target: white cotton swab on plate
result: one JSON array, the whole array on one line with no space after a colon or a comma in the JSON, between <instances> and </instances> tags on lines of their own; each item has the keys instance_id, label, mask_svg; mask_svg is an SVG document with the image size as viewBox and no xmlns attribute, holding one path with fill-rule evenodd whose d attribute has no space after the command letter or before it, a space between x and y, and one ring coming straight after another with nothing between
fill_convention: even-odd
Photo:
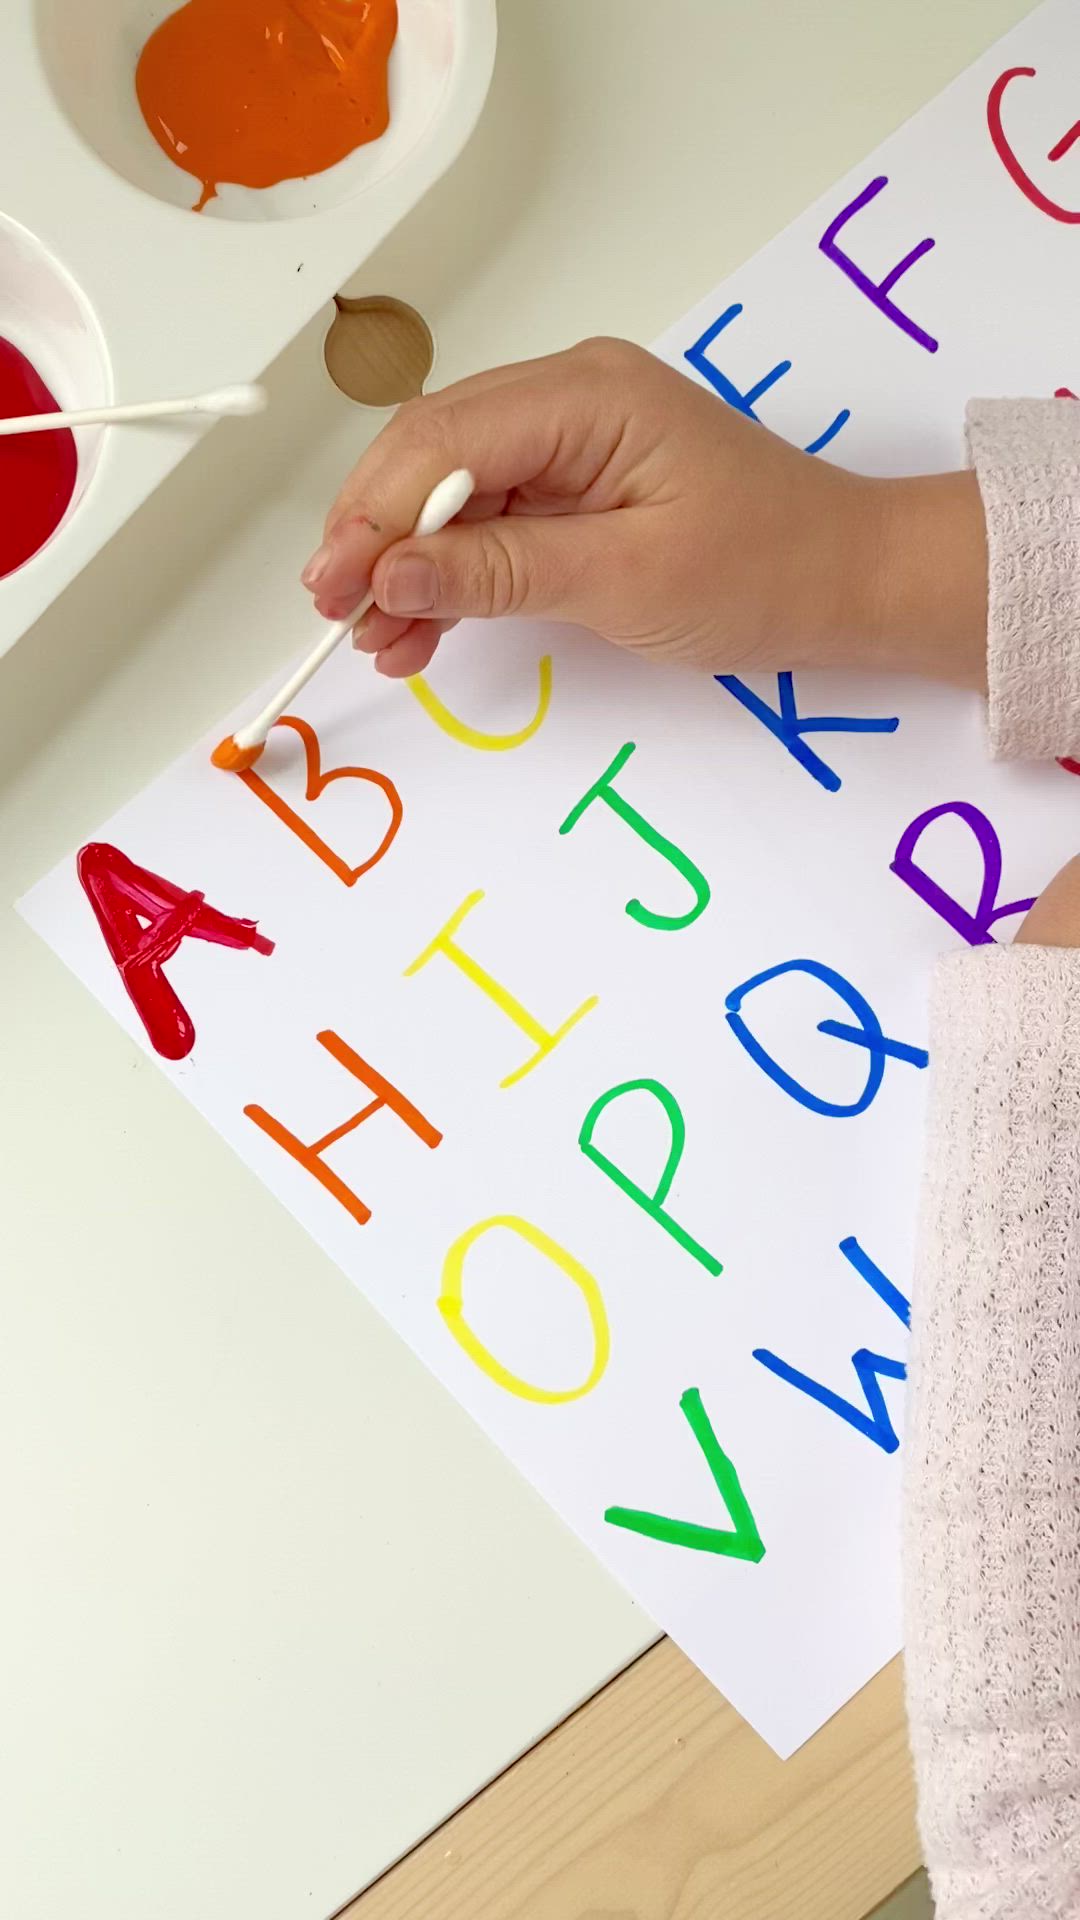
<instances>
[{"instance_id":1,"label":"white cotton swab on plate","mask_svg":"<svg viewBox=\"0 0 1080 1920\"><path fill-rule=\"evenodd\" d=\"M247 771L261 755L269 732L295 697L374 603L374 594L370 590L348 617L331 625L309 655L264 709L254 719L220 742L211 756L213 765L227 772ZM413 537L422 537L440 531L460 512L473 493L475 484L472 474L462 469L454 471L435 487L424 503L413 530Z\"/></svg>"},{"instance_id":2,"label":"white cotton swab on plate","mask_svg":"<svg viewBox=\"0 0 1080 1920\"><path fill-rule=\"evenodd\" d=\"M0 418L0 437L62 430L85 426L123 424L129 422L196 415L220 417L250 415L263 411L267 404L266 390L258 385L239 384L184 398L164 399L133 404L48 412L19 417Z\"/></svg>"}]
</instances>

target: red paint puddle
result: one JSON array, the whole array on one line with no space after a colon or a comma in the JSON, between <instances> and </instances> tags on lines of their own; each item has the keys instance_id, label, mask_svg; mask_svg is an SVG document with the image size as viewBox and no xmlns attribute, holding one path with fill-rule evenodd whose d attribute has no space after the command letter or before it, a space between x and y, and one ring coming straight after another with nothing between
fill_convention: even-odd
<instances>
[{"instance_id":1,"label":"red paint puddle","mask_svg":"<svg viewBox=\"0 0 1080 1920\"><path fill-rule=\"evenodd\" d=\"M14 572L45 544L64 517L74 490L79 465L74 440L70 430L0 437L0 577ZM58 411L58 403L29 360L11 342L0 338L0 416L7 418Z\"/></svg>"}]
</instances>

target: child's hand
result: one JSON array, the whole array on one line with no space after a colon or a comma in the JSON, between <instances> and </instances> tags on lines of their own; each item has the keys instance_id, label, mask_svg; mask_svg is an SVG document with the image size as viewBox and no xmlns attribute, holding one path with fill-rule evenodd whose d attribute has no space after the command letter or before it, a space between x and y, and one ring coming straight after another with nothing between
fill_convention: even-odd
<instances>
[{"instance_id":1,"label":"child's hand","mask_svg":"<svg viewBox=\"0 0 1080 1920\"><path fill-rule=\"evenodd\" d=\"M1080 947L1080 857L1074 857L1044 889L1029 910L1016 935L1016 943L1030 943L1046 947Z\"/></svg>"},{"instance_id":2,"label":"child's hand","mask_svg":"<svg viewBox=\"0 0 1080 1920\"><path fill-rule=\"evenodd\" d=\"M549 358L490 371L403 406L350 475L327 520L325 542L303 573L321 614L343 619L373 582L377 605L357 642L388 675L422 672L447 626L463 616L536 615L588 626L620 645L711 672L814 664L903 667L972 685L984 685L986 567L982 504L970 473L894 482L860 478L795 449L643 350L618 340L595 340ZM459 466L472 470L478 489L458 522L419 543L405 537L432 485Z\"/></svg>"}]
</instances>

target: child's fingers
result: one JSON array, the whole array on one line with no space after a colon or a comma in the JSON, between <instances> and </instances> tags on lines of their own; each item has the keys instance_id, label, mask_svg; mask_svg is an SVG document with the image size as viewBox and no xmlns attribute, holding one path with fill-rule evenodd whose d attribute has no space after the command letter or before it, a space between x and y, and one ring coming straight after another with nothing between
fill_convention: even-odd
<instances>
[{"instance_id":1,"label":"child's fingers","mask_svg":"<svg viewBox=\"0 0 1080 1920\"><path fill-rule=\"evenodd\" d=\"M572 498L582 496L621 442L628 402L625 368L607 366L605 378L598 377L597 350L585 347L522 367L497 370L438 395L407 403L376 439L348 479L328 520L326 539L301 576L323 607L362 597L379 554L411 532L426 496L451 470L468 468L485 505L542 479L545 493Z\"/></svg>"},{"instance_id":2,"label":"child's fingers","mask_svg":"<svg viewBox=\"0 0 1080 1920\"><path fill-rule=\"evenodd\" d=\"M330 539L352 516L370 511L377 496L383 503L383 518L379 529L387 533L387 540L404 536L414 525L422 498L417 503L416 511L395 527L387 498L386 470L393 467L399 446L415 428L434 437L438 431L436 416L524 380L534 380L567 359L566 353L491 368L464 378L432 394L420 396L399 408L348 475L324 521L324 540ZM392 485L393 473L389 491L396 500L400 490ZM489 510L502 512L503 500ZM430 485L451 469L442 469ZM468 504L462 513L471 512Z\"/></svg>"},{"instance_id":3,"label":"child's fingers","mask_svg":"<svg viewBox=\"0 0 1080 1920\"><path fill-rule=\"evenodd\" d=\"M443 634L453 623L425 621L411 623L406 632L375 655L375 670L389 678L407 678L424 671L433 657Z\"/></svg>"},{"instance_id":4,"label":"child's fingers","mask_svg":"<svg viewBox=\"0 0 1080 1920\"><path fill-rule=\"evenodd\" d=\"M459 522L469 522L499 517L503 513L507 502L507 493L490 493L474 494L465 505L457 517ZM358 590L352 587L346 593L331 596L320 591L315 598L315 609L326 619L336 621L346 619L366 589ZM377 648L363 647L363 651L375 652Z\"/></svg>"},{"instance_id":5,"label":"child's fingers","mask_svg":"<svg viewBox=\"0 0 1080 1920\"><path fill-rule=\"evenodd\" d=\"M410 616L394 617L374 607L353 630L352 646L356 651L372 656L376 654L384 647L388 647L414 624Z\"/></svg>"},{"instance_id":6,"label":"child's fingers","mask_svg":"<svg viewBox=\"0 0 1080 1920\"><path fill-rule=\"evenodd\" d=\"M410 616L391 616L374 607L354 635L353 646L359 652L373 656L394 646L399 639L414 630L432 628L435 640L457 623L454 619L437 622L418 621Z\"/></svg>"},{"instance_id":7,"label":"child's fingers","mask_svg":"<svg viewBox=\"0 0 1080 1920\"><path fill-rule=\"evenodd\" d=\"M496 518L506 511L509 496L506 490L498 492L474 492L456 517L459 522L466 522Z\"/></svg>"},{"instance_id":8,"label":"child's fingers","mask_svg":"<svg viewBox=\"0 0 1080 1920\"><path fill-rule=\"evenodd\" d=\"M400 542L377 562L373 578L377 605L390 616L432 620L542 615L602 627L605 585L618 561L611 523L617 515L551 517L500 517L490 521L455 525L416 542Z\"/></svg>"},{"instance_id":9,"label":"child's fingers","mask_svg":"<svg viewBox=\"0 0 1080 1920\"><path fill-rule=\"evenodd\" d=\"M1075 857L1051 880L1030 909L1016 935L1016 942L1050 946L1071 947L1080 945L1080 857Z\"/></svg>"},{"instance_id":10,"label":"child's fingers","mask_svg":"<svg viewBox=\"0 0 1080 1920\"><path fill-rule=\"evenodd\" d=\"M504 388L485 390L455 405L419 402L404 406L362 460L349 481L347 508L301 575L324 609L361 598L379 554L412 531L426 496L450 472L465 466L474 476L479 491L498 494L537 475L555 456L559 442L556 411L528 380L515 388L513 402L506 401Z\"/></svg>"},{"instance_id":11,"label":"child's fingers","mask_svg":"<svg viewBox=\"0 0 1080 1920\"><path fill-rule=\"evenodd\" d=\"M354 605L366 589L375 559L386 546L411 532L423 501L434 485L455 467L436 451L446 438L445 422L440 426L438 417L452 407L530 376L545 363L538 361L492 369L466 379L434 395L421 397L401 408L350 473L326 517L323 542L302 570L301 581L317 594L318 609L349 599ZM425 436L431 441L432 456L415 479L401 464L406 445ZM479 506L469 501L462 512L469 517L503 511L507 489L479 489ZM326 616L344 618L348 608Z\"/></svg>"}]
</instances>

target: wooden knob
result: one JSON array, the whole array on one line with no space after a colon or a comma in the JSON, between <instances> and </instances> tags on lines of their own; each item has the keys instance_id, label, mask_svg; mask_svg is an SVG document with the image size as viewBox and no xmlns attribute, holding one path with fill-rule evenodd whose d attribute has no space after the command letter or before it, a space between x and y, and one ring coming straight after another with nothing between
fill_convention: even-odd
<instances>
[{"instance_id":1,"label":"wooden knob","mask_svg":"<svg viewBox=\"0 0 1080 1920\"><path fill-rule=\"evenodd\" d=\"M389 296L350 297L336 295L336 312L324 342L324 360L332 381L348 397L361 404L377 408L389 407L420 394L434 362L434 337L421 315L406 303Z\"/></svg>"}]
</instances>

